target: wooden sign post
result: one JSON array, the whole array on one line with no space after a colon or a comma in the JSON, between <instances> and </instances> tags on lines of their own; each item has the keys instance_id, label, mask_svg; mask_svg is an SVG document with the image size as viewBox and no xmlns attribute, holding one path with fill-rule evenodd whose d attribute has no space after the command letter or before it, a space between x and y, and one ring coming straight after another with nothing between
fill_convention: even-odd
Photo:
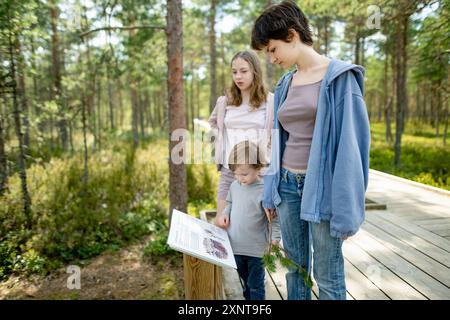
<instances>
[{"instance_id":1,"label":"wooden sign post","mask_svg":"<svg viewBox=\"0 0 450 320\"><path fill-rule=\"evenodd\" d=\"M185 290L185 299L190 300L222 300L224 295L223 293L222 278L222 271L221 267L188 255L183 253L184 276ZM215 218L216 211L205 210L200 213L201 219L210 222Z\"/></svg>"}]
</instances>

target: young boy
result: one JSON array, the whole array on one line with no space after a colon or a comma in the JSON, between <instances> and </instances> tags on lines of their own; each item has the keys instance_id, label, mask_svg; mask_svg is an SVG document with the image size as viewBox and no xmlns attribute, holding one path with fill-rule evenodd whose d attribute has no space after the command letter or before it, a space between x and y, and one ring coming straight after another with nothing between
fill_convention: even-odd
<instances>
[{"instance_id":1,"label":"young boy","mask_svg":"<svg viewBox=\"0 0 450 320\"><path fill-rule=\"evenodd\" d=\"M262 201L264 186L259 176L260 171L264 164L259 149L253 142L243 141L233 147L228 161L230 170L234 173L236 179L231 185L227 196L225 208L220 223L228 227L227 230L235 257L239 275L244 282L244 296L246 300L265 300L265 272L262 258L270 241L274 244L280 240L280 229L277 217L272 221L273 216L267 217L262 206ZM272 230L271 239L269 239L269 226L272 222Z\"/></svg>"}]
</instances>

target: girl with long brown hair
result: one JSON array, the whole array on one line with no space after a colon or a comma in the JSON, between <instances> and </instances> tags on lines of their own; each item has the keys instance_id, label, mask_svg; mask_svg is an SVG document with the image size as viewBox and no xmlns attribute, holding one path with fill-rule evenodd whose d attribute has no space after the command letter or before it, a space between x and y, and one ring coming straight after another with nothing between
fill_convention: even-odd
<instances>
[{"instance_id":1,"label":"girl with long brown hair","mask_svg":"<svg viewBox=\"0 0 450 320\"><path fill-rule=\"evenodd\" d=\"M273 94L268 92L264 86L261 66L257 55L251 51L241 51L236 54L231 61L232 81L231 87L225 95L218 98L216 105L208 121L215 132L215 160L221 174L218 189L216 225L227 228L229 224L228 218L221 215L225 207L226 199L231 183L235 180L233 172L229 168L227 159L234 145L242 141L247 140L257 143L265 154L265 159L268 159L270 144L270 136L273 125Z\"/></svg>"}]
</instances>

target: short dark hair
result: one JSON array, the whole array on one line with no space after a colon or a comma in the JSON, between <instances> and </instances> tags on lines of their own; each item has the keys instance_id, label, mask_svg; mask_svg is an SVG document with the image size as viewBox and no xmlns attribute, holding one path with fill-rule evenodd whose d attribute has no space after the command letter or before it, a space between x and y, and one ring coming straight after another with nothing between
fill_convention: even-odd
<instances>
[{"instance_id":1,"label":"short dark hair","mask_svg":"<svg viewBox=\"0 0 450 320\"><path fill-rule=\"evenodd\" d=\"M311 46L313 45L312 34L308 20L304 13L301 10L294 1L287 0L269 7L256 19L252 32L252 36L251 45L253 49L260 50L268 45L268 44L271 39L278 40L282 40L286 42L290 42L292 38L292 34L288 31L292 29L298 32L300 38L303 43Z\"/></svg>"}]
</instances>

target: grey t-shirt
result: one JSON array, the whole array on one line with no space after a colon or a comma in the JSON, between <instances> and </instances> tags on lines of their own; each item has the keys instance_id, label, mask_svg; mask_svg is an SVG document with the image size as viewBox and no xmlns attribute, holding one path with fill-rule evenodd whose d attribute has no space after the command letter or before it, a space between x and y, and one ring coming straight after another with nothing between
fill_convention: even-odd
<instances>
[{"instance_id":1,"label":"grey t-shirt","mask_svg":"<svg viewBox=\"0 0 450 320\"><path fill-rule=\"evenodd\" d=\"M223 213L229 216L230 225L227 229L234 255L243 255L255 257L262 257L269 243L269 224L262 205L262 201L264 186L263 181L258 181L250 185L242 185L236 180L231 184L226 201L226 206ZM280 240L280 228L277 216L272 223L272 240Z\"/></svg>"}]
</instances>

